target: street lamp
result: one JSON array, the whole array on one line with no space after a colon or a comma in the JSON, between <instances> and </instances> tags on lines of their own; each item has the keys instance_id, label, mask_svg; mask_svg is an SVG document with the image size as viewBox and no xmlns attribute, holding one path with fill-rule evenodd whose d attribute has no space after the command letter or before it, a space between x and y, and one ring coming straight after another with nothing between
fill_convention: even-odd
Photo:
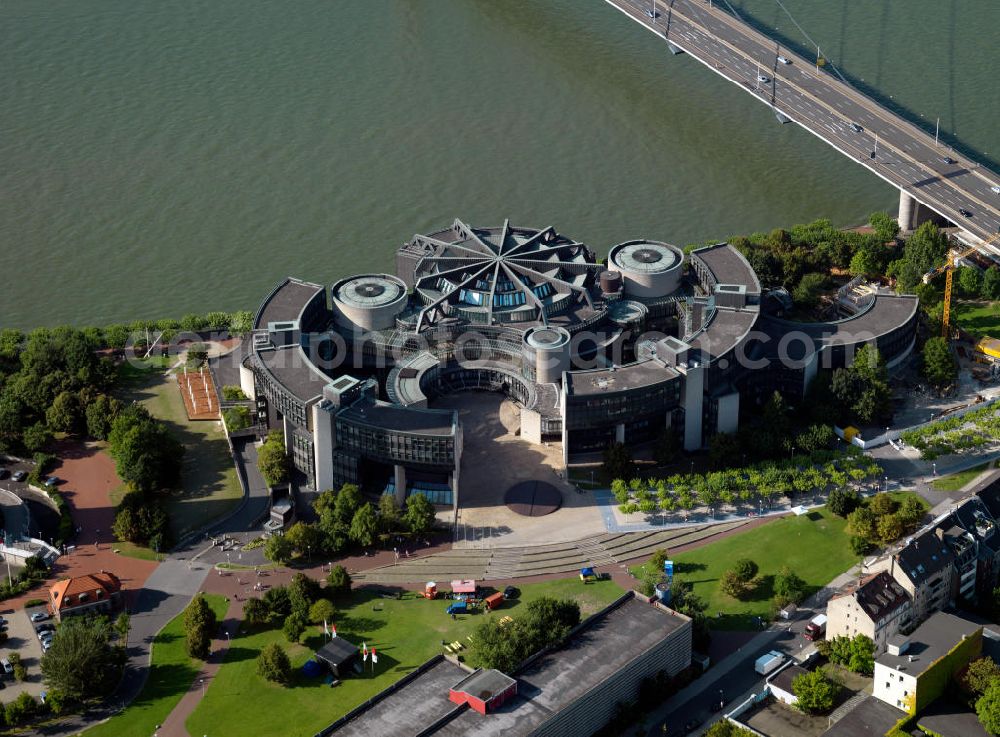
<instances>
[{"instance_id":1,"label":"street lamp","mask_svg":"<svg viewBox=\"0 0 1000 737\"><path fill-rule=\"evenodd\" d=\"M932 466L933 474L936 478L937 475L936 468L936 463L932 463Z\"/></svg>"},{"instance_id":2,"label":"street lamp","mask_svg":"<svg viewBox=\"0 0 1000 737\"><path fill-rule=\"evenodd\" d=\"M886 476L884 477L885 485L885 490L887 493L888 489L888 484L889 480L888 476Z\"/></svg>"},{"instance_id":3,"label":"street lamp","mask_svg":"<svg viewBox=\"0 0 1000 737\"><path fill-rule=\"evenodd\" d=\"M202 695L204 699L205 691L205 682L203 678L200 681L202 691Z\"/></svg>"},{"instance_id":4,"label":"street lamp","mask_svg":"<svg viewBox=\"0 0 1000 737\"><path fill-rule=\"evenodd\" d=\"M231 639L228 630L223 632L225 633L224 634L227 638L227 646L231 643Z\"/></svg>"}]
</instances>

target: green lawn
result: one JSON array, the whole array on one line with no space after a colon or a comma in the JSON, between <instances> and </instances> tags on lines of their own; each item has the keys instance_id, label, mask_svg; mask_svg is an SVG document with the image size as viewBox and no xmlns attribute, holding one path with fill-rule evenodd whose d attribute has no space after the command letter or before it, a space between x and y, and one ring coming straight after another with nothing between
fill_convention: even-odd
<instances>
[{"instance_id":1,"label":"green lawn","mask_svg":"<svg viewBox=\"0 0 1000 737\"><path fill-rule=\"evenodd\" d=\"M988 469L990 464L986 463L964 471L940 478L931 483L936 490L948 492L957 491L978 477L980 474Z\"/></svg>"},{"instance_id":2,"label":"green lawn","mask_svg":"<svg viewBox=\"0 0 1000 737\"><path fill-rule=\"evenodd\" d=\"M325 685L322 678L306 679L299 674L302 665L322 643L323 634L315 628L305 645L289 645L280 630L256 630L236 637L219 672L208 689L206 697L185 723L190 735L217 734L223 724L225 733L247 737L278 735L285 737L310 737L326 725L408 673L434 655L442 652L442 640L468 642L466 638L486 618L513 614L528 601L545 595L578 600L585 617L622 595L622 590L611 580L586 585L577 578L522 585L520 601L508 603L493 613L460 615L456 621L445 615L446 600L428 601L411 593L401 600L383 599L367 589L354 592L351 605L335 619L338 634L357 644L364 642L377 649L379 661L374 674L369 668L363 676L346 678L336 689ZM284 687L266 682L256 674L256 658L262 647L275 640L287 648L297 675L291 686Z\"/></svg>"},{"instance_id":3,"label":"green lawn","mask_svg":"<svg viewBox=\"0 0 1000 737\"><path fill-rule=\"evenodd\" d=\"M958 324L961 328L978 337L988 337L1000 338L1000 302L972 301L957 301L953 304L952 313L952 320Z\"/></svg>"},{"instance_id":4,"label":"green lawn","mask_svg":"<svg viewBox=\"0 0 1000 737\"><path fill-rule=\"evenodd\" d=\"M821 508L799 517L789 516L674 556L675 576L692 584L694 592L707 602L712 628L724 630L754 630L757 616L768 618L771 603L773 575L786 565L804 579L813 592L859 561L849 548L849 537L845 531L846 521ZM763 584L748 602L737 600L723 593L718 586L721 576L738 558L749 558L758 564ZM639 565L633 569L638 574Z\"/></svg>"},{"instance_id":5,"label":"green lawn","mask_svg":"<svg viewBox=\"0 0 1000 737\"><path fill-rule=\"evenodd\" d=\"M186 655L182 613L170 621L154 640L152 651L152 664L148 680L139 696L125 711L109 720L86 731L86 737L149 737L166 718L190 687L200 668L201 662ZM228 604L225 597L217 595L206 595L206 599L220 623L224 619Z\"/></svg>"},{"instance_id":6,"label":"green lawn","mask_svg":"<svg viewBox=\"0 0 1000 737\"><path fill-rule=\"evenodd\" d=\"M182 490L172 493L166 500L173 535L176 540L235 509L242 496L242 491L223 431L215 421L189 421L175 379L154 369L130 381L122 399L139 401L156 417L165 423L186 448L182 471ZM123 554L137 554L138 550L123 551Z\"/></svg>"}]
</instances>

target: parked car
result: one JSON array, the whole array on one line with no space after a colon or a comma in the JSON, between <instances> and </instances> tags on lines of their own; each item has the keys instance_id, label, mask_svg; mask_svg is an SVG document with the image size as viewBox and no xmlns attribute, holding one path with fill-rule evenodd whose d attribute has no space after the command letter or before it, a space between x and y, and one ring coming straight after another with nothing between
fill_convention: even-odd
<instances>
[{"instance_id":1,"label":"parked car","mask_svg":"<svg viewBox=\"0 0 1000 737\"><path fill-rule=\"evenodd\" d=\"M763 74L758 74L757 77L757 81L761 83L766 83L770 82L770 78L767 76Z\"/></svg>"},{"instance_id":2,"label":"parked car","mask_svg":"<svg viewBox=\"0 0 1000 737\"><path fill-rule=\"evenodd\" d=\"M786 65L791 64L791 60L781 55L777 56L777 61L782 64Z\"/></svg>"},{"instance_id":3,"label":"parked car","mask_svg":"<svg viewBox=\"0 0 1000 737\"><path fill-rule=\"evenodd\" d=\"M41 643L43 651L44 652L46 652L51 648L52 644L52 640L50 639L51 640L46 640Z\"/></svg>"},{"instance_id":4,"label":"parked car","mask_svg":"<svg viewBox=\"0 0 1000 737\"><path fill-rule=\"evenodd\" d=\"M996 185L992 185L990 188L992 192L996 194L1000 194L1000 186Z\"/></svg>"},{"instance_id":5,"label":"parked car","mask_svg":"<svg viewBox=\"0 0 1000 737\"><path fill-rule=\"evenodd\" d=\"M60 478L53 476L48 476L44 481L44 485L47 487L54 487L60 483Z\"/></svg>"},{"instance_id":6,"label":"parked car","mask_svg":"<svg viewBox=\"0 0 1000 737\"><path fill-rule=\"evenodd\" d=\"M956 164L958 162L950 156L946 156L941 159L943 163L950 165Z\"/></svg>"},{"instance_id":7,"label":"parked car","mask_svg":"<svg viewBox=\"0 0 1000 737\"><path fill-rule=\"evenodd\" d=\"M973 214L972 212L968 210L963 208L959 208L959 211L962 216L966 218L970 218L974 215Z\"/></svg>"},{"instance_id":8,"label":"parked car","mask_svg":"<svg viewBox=\"0 0 1000 737\"><path fill-rule=\"evenodd\" d=\"M30 614L30 620L33 622L41 622L47 620L49 617L49 613L42 611L38 611Z\"/></svg>"},{"instance_id":9,"label":"parked car","mask_svg":"<svg viewBox=\"0 0 1000 737\"><path fill-rule=\"evenodd\" d=\"M503 592L504 599L515 599L519 597L520 593L519 589L514 586L506 586Z\"/></svg>"},{"instance_id":10,"label":"parked car","mask_svg":"<svg viewBox=\"0 0 1000 737\"><path fill-rule=\"evenodd\" d=\"M14 472L12 476L13 480L17 482L23 482L27 477L27 472L21 470L17 470L19 471Z\"/></svg>"}]
</instances>

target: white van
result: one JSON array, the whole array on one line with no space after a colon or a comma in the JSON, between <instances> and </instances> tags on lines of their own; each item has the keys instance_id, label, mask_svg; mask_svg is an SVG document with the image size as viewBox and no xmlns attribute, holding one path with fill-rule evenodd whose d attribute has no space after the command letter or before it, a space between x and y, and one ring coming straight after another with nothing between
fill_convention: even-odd
<instances>
[{"instance_id":1,"label":"white van","mask_svg":"<svg viewBox=\"0 0 1000 737\"><path fill-rule=\"evenodd\" d=\"M8 674L13 674L13 668L8 658L4 656L0 661L0 665L2 665L5 673Z\"/></svg>"}]
</instances>

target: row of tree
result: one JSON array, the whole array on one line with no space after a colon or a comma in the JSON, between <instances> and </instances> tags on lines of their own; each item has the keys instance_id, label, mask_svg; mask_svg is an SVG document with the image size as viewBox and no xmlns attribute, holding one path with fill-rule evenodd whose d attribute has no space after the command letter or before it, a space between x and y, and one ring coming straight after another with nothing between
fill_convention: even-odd
<instances>
[{"instance_id":1,"label":"row of tree","mask_svg":"<svg viewBox=\"0 0 1000 737\"><path fill-rule=\"evenodd\" d=\"M433 505L422 494L413 494L407 499L405 511L400 510L392 494L380 496L377 507L364 499L359 488L352 484L346 484L338 490L327 490L318 495L312 505L318 521L314 523L296 522L284 535L271 537L265 545L265 556L275 562L286 563L296 555L307 557L317 555L327 557L338 554L352 545L362 548L369 548L377 542L385 544L394 537L404 534L418 538L426 535L432 530L435 517Z\"/></svg>"},{"instance_id":2,"label":"row of tree","mask_svg":"<svg viewBox=\"0 0 1000 737\"><path fill-rule=\"evenodd\" d=\"M920 524L926 512L926 506L916 495L908 495L900 504L887 494L881 492L865 501L854 499L848 503L856 507L847 514L848 528L852 535L851 542L852 550L860 556L868 552L873 548L888 545L916 529ZM851 491L845 491L842 496L850 498ZM838 502L837 507L842 508Z\"/></svg>"},{"instance_id":3,"label":"row of tree","mask_svg":"<svg viewBox=\"0 0 1000 737\"><path fill-rule=\"evenodd\" d=\"M475 648L483 667L496 669L510 674L528 657L546 647L561 642L580 621L579 605L574 600L558 600L547 596L527 603L523 614L519 614L502 623L499 618L491 618L478 627L473 637Z\"/></svg>"}]
</instances>

